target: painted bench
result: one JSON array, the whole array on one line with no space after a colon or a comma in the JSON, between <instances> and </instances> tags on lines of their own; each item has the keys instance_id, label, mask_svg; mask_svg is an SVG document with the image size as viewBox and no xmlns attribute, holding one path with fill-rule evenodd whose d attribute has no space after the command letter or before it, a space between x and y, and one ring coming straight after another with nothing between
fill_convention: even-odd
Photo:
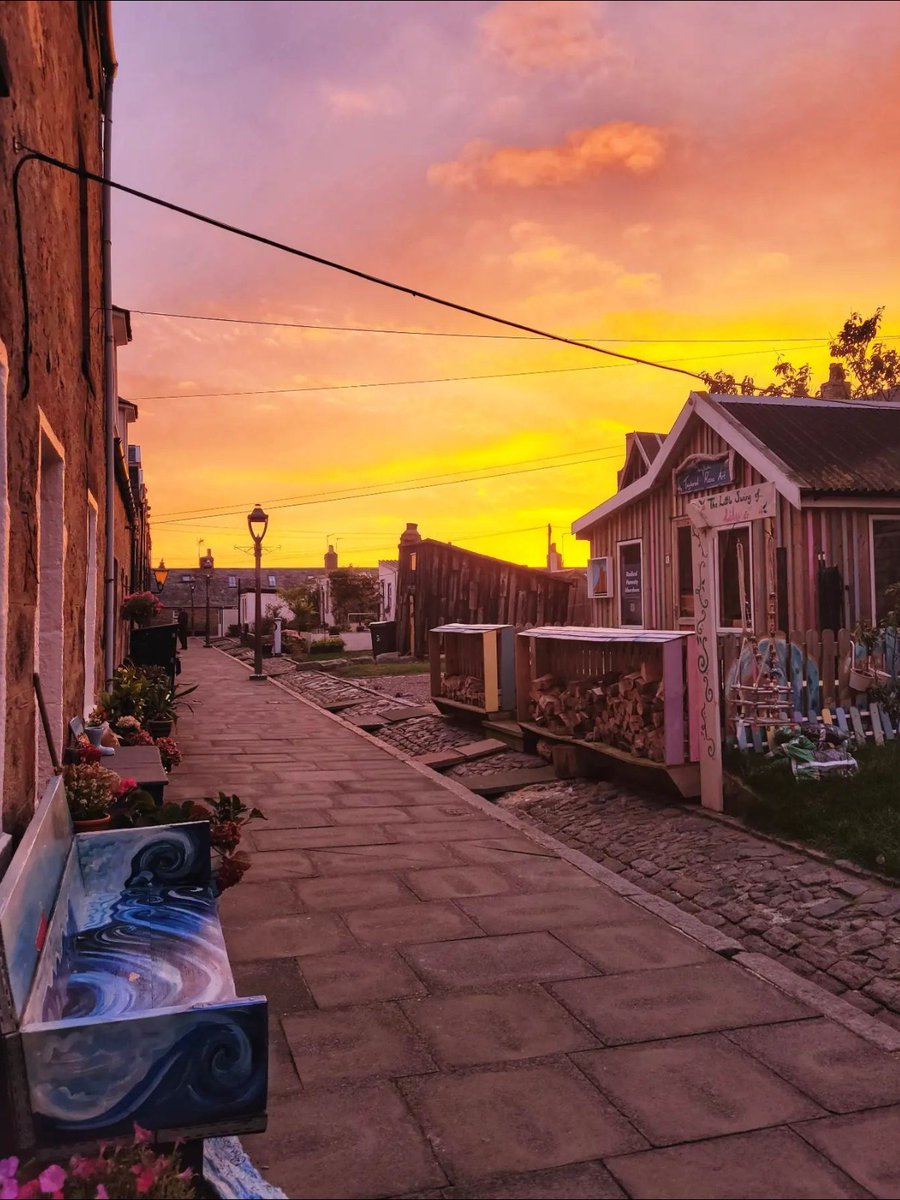
<instances>
[{"instance_id":1,"label":"painted bench","mask_svg":"<svg viewBox=\"0 0 900 1200\"><path fill-rule=\"evenodd\" d=\"M0 883L0 1030L3 1036L3 1064L19 1149L66 1148L131 1131L133 1122L173 1137L195 1138L264 1129L267 1092L267 999L237 997L211 884L209 826L205 822L74 835L61 779L54 778Z\"/></svg>"}]
</instances>

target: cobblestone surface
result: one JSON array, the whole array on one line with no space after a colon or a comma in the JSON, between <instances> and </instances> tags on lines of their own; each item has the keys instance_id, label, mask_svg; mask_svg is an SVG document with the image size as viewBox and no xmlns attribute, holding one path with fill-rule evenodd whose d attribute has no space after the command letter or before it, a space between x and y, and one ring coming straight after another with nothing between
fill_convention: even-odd
<instances>
[{"instance_id":1,"label":"cobblestone surface","mask_svg":"<svg viewBox=\"0 0 900 1200\"><path fill-rule=\"evenodd\" d=\"M476 740L478 733L466 728L454 725L440 717L419 717L385 726L376 731L376 736L414 757L423 754L452 747Z\"/></svg>"},{"instance_id":2,"label":"cobblestone surface","mask_svg":"<svg viewBox=\"0 0 900 1200\"><path fill-rule=\"evenodd\" d=\"M443 772L447 776L464 782L467 777L488 775L512 770L538 768L547 766L546 760L536 755L514 751L510 749L459 765Z\"/></svg>"},{"instance_id":3,"label":"cobblestone surface","mask_svg":"<svg viewBox=\"0 0 900 1200\"><path fill-rule=\"evenodd\" d=\"M507 796L500 803L608 868L742 942L747 950L767 954L804 976L900 1029L900 889L881 885L678 806L636 794L606 782L574 781L535 786Z\"/></svg>"}]
</instances>

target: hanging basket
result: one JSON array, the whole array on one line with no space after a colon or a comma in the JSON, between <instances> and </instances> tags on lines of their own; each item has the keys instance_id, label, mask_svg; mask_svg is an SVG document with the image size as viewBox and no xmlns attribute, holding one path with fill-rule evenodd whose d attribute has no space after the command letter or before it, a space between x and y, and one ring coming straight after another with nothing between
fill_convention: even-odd
<instances>
[{"instance_id":1,"label":"hanging basket","mask_svg":"<svg viewBox=\"0 0 900 1200\"><path fill-rule=\"evenodd\" d=\"M855 668L851 668L849 675L849 686L851 690L858 693L867 691L877 683L877 678L873 672L866 671Z\"/></svg>"}]
</instances>

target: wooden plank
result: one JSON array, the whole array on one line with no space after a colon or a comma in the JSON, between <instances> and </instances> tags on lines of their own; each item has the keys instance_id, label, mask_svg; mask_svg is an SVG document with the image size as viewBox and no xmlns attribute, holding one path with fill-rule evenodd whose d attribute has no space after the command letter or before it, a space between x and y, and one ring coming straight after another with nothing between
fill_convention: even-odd
<instances>
[{"instance_id":1,"label":"wooden plank","mask_svg":"<svg viewBox=\"0 0 900 1200\"><path fill-rule=\"evenodd\" d=\"M439 715L438 711L434 705L430 704L415 706L400 706L396 708L382 711L380 715L386 723L394 723L410 719Z\"/></svg>"},{"instance_id":2,"label":"wooden plank","mask_svg":"<svg viewBox=\"0 0 900 1200\"><path fill-rule=\"evenodd\" d=\"M839 729L844 733L849 733L850 731L845 710L841 707L838 707L835 711L835 715Z\"/></svg>"},{"instance_id":3,"label":"wooden plank","mask_svg":"<svg viewBox=\"0 0 900 1200\"><path fill-rule=\"evenodd\" d=\"M478 795L491 796L537 784L556 781L556 772L552 766L538 768L513 770L489 774L470 775L461 780L468 789Z\"/></svg>"},{"instance_id":4,"label":"wooden plank","mask_svg":"<svg viewBox=\"0 0 900 1200\"><path fill-rule=\"evenodd\" d=\"M531 669L531 657L533 644L537 655L538 645L525 636L517 635L515 639L516 702L516 714L519 722L527 722L530 718L530 689L532 676Z\"/></svg>"},{"instance_id":5,"label":"wooden plank","mask_svg":"<svg viewBox=\"0 0 900 1200\"><path fill-rule=\"evenodd\" d=\"M889 715L884 709L880 709L881 722L885 736L887 740L895 740L895 732Z\"/></svg>"},{"instance_id":6,"label":"wooden plank","mask_svg":"<svg viewBox=\"0 0 900 1200\"><path fill-rule=\"evenodd\" d=\"M881 718L881 709L877 702L871 702L869 706L869 714L871 722L874 740L876 745L883 746L885 741Z\"/></svg>"},{"instance_id":7,"label":"wooden plank","mask_svg":"<svg viewBox=\"0 0 900 1200\"><path fill-rule=\"evenodd\" d=\"M841 629L838 634L838 682L836 699L838 704L847 705L852 697L849 686L849 673L852 662L852 639L848 629Z\"/></svg>"},{"instance_id":8,"label":"wooden plank","mask_svg":"<svg viewBox=\"0 0 900 1200\"><path fill-rule=\"evenodd\" d=\"M484 706L488 712L498 711L500 707L499 682L498 636L496 631L487 631L482 636L483 647L482 651L484 688L485 698Z\"/></svg>"},{"instance_id":9,"label":"wooden plank","mask_svg":"<svg viewBox=\"0 0 900 1200\"><path fill-rule=\"evenodd\" d=\"M763 744L760 730L756 727L751 727L751 734L754 750L759 753L763 753Z\"/></svg>"},{"instance_id":10,"label":"wooden plank","mask_svg":"<svg viewBox=\"0 0 900 1200\"><path fill-rule=\"evenodd\" d=\"M855 705L850 707L850 719L854 732L862 744L865 744L866 735L863 727L859 709Z\"/></svg>"},{"instance_id":11,"label":"wooden plank","mask_svg":"<svg viewBox=\"0 0 900 1200\"><path fill-rule=\"evenodd\" d=\"M685 761L684 720L684 687L682 642L675 641L664 644L662 653L664 720L664 760L667 765L679 765Z\"/></svg>"},{"instance_id":12,"label":"wooden plank","mask_svg":"<svg viewBox=\"0 0 900 1200\"><path fill-rule=\"evenodd\" d=\"M822 722L827 726L831 726L834 724L832 714L828 707L823 707L821 715Z\"/></svg>"},{"instance_id":13,"label":"wooden plank","mask_svg":"<svg viewBox=\"0 0 900 1200\"><path fill-rule=\"evenodd\" d=\"M821 703L820 694L818 697L811 683L812 667L815 667L815 675L821 688L821 650L818 631L813 629L807 629L804 637L806 652L805 658L808 700L807 714L811 720L815 718Z\"/></svg>"},{"instance_id":14,"label":"wooden plank","mask_svg":"<svg viewBox=\"0 0 900 1200\"><path fill-rule=\"evenodd\" d=\"M834 632L830 630L823 630L821 636L820 681L820 702L822 706L835 704L836 699L837 673L837 646Z\"/></svg>"}]
</instances>

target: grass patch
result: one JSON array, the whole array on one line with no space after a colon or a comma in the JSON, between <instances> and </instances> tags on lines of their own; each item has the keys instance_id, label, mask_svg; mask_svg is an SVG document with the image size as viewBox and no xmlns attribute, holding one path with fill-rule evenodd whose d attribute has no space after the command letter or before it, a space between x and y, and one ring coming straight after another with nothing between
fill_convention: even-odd
<instances>
[{"instance_id":1,"label":"grass patch","mask_svg":"<svg viewBox=\"0 0 900 1200\"><path fill-rule=\"evenodd\" d=\"M776 834L811 846L837 858L846 858L860 865L900 879L900 742L892 741L881 747L867 747L856 754L860 766L856 776L821 780L795 780L786 759L767 760L756 754L734 752L726 757L726 767L741 778L754 794L743 814L747 823L763 832Z\"/></svg>"},{"instance_id":2,"label":"grass patch","mask_svg":"<svg viewBox=\"0 0 900 1200\"><path fill-rule=\"evenodd\" d=\"M402 662L387 662L381 663L373 662L370 657L368 661L359 661L345 667L338 668L334 673L337 677L352 678L366 678L386 676L396 676L423 675L429 672L429 664L418 661Z\"/></svg>"}]
</instances>

